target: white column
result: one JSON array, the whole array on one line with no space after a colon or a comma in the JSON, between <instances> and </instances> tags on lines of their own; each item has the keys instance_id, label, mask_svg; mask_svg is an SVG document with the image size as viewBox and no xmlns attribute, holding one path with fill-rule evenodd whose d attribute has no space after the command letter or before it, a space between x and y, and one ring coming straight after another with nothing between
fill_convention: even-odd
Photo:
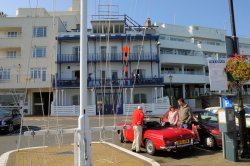
<instances>
[{"instance_id":1,"label":"white column","mask_svg":"<svg viewBox=\"0 0 250 166\"><path fill-rule=\"evenodd\" d=\"M61 94L59 90L58 93L58 106L61 106Z\"/></svg>"},{"instance_id":2,"label":"white column","mask_svg":"<svg viewBox=\"0 0 250 166\"><path fill-rule=\"evenodd\" d=\"M186 97L185 84L182 84L183 97L181 98L185 99Z\"/></svg>"},{"instance_id":3,"label":"white column","mask_svg":"<svg viewBox=\"0 0 250 166\"><path fill-rule=\"evenodd\" d=\"M124 104L127 104L128 103L127 98L127 88L125 88L124 91Z\"/></svg>"},{"instance_id":4,"label":"white column","mask_svg":"<svg viewBox=\"0 0 250 166\"><path fill-rule=\"evenodd\" d=\"M161 87L161 96L163 99L163 87Z\"/></svg>"},{"instance_id":5,"label":"white column","mask_svg":"<svg viewBox=\"0 0 250 166\"><path fill-rule=\"evenodd\" d=\"M155 95L154 93L155 99L156 104L157 102L157 87L155 87Z\"/></svg>"},{"instance_id":6,"label":"white column","mask_svg":"<svg viewBox=\"0 0 250 166\"><path fill-rule=\"evenodd\" d=\"M56 88L55 95L55 106L58 106L58 90Z\"/></svg>"},{"instance_id":7,"label":"white column","mask_svg":"<svg viewBox=\"0 0 250 166\"><path fill-rule=\"evenodd\" d=\"M62 107L64 104L63 99L64 101L64 90L61 90L61 103Z\"/></svg>"},{"instance_id":8,"label":"white column","mask_svg":"<svg viewBox=\"0 0 250 166\"><path fill-rule=\"evenodd\" d=\"M91 92L91 103L90 104L94 105L96 103L95 98L95 91L92 87Z\"/></svg>"},{"instance_id":9,"label":"white column","mask_svg":"<svg viewBox=\"0 0 250 166\"><path fill-rule=\"evenodd\" d=\"M133 98L133 88L130 88L130 96L131 104L135 103L132 101L134 101Z\"/></svg>"},{"instance_id":10,"label":"white column","mask_svg":"<svg viewBox=\"0 0 250 166\"><path fill-rule=\"evenodd\" d=\"M204 84L204 94L206 94L207 93L206 84Z\"/></svg>"},{"instance_id":11,"label":"white column","mask_svg":"<svg viewBox=\"0 0 250 166\"><path fill-rule=\"evenodd\" d=\"M184 74L184 65L181 66L182 70L182 74Z\"/></svg>"}]
</instances>

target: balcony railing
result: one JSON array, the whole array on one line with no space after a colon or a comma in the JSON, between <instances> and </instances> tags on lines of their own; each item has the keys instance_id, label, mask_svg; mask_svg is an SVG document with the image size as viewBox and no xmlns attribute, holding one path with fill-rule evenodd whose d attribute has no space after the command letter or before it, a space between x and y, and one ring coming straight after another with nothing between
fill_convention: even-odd
<instances>
[{"instance_id":1,"label":"balcony railing","mask_svg":"<svg viewBox=\"0 0 250 166\"><path fill-rule=\"evenodd\" d=\"M121 53L101 54L97 54L91 53L92 54L88 54L88 62L104 62L108 61L113 62L122 62L123 60L123 54ZM159 62L159 57L157 53L144 53L140 54L134 53L130 53L128 56L128 61L131 62L143 61L146 62L154 61ZM74 54L59 54L57 57L57 63L79 63L80 61L80 55Z\"/></svg>"},{"instance_id":2,"label":"balcony railing","mask_svg":"<svg viewBox=\"0 0 250 166\"><path fill-rule=\"evenodd\" d=\"M161 77L156 77L152 78L134 79L133 78L125 79L88 79L87 83L88 87L109 87L113 86L115 87L122 86L122 87L126 86L130 87L134 85L137 86L150 86L155 85L153 86L163 85L163 78ZM79 89L80 85L80 80L57 80L55 85L55 82L53 86L58 87L73 88L78 87Z\"/></svg>"}]
</instances>

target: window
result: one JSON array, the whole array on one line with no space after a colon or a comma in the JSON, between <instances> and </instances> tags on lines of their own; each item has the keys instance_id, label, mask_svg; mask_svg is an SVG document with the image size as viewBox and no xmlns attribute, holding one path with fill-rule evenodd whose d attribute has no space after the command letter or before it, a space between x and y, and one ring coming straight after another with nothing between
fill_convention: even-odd
<instances>
[{"instance_id":1,"label":"window","mask_svg":"<svg viewBox=\"0 0 250 166\"><path fill-rule=\"evenodd\" d=\"M115 60L116 59L118 55L117 54L117 46L111 46L111 56L112 60Z\"/></svg>"},{"instance_id":2,"label":"window","mask_svg":"<svg viewBox=\"0 0 250 166\"><path fill-rule=\"evenodd\" d=\"M75 61L79 61L80 59L80 46L76 46L74 47L73 48L73 60Z\"/></svg>"},{"instance_id":3,"label":"window","mask_svg":"<svg viewBox=\"0 0 250 166\"><path fill-rule=\"evenodd\" d=\"M106 46L101 46L100 49L101 56L101 60L105 60L106 58L106 50L107 50Z\"/></svg>"},{"instance_id":4,"label":"window","mask_svg":"<svg viewBox=\"0 0 250 166\"><path fill-rule=\"evenodd\" d=\"M16 58L16 51L7 51L7 58Z\"/></svg>"},{"instance_id":5,"label":"window","mask_svg":"<svg viewBox=\"0 0 250 166\"><path fill-rule=\"evenodd\" d=\"M10 80L10 69L0 69L0 80Z\"/></svg>"},{"instance_id":6,"label":"window","mask_svg":"<svg viewBox=\"0 0 250 166\"><path fill-rule=\"evenodd\" d=\"M144 53L143 46L141 45L137 45L133 46L133 53L136 54L143 54Z\"/></svg>"},{"instance_id":7,"label":"window","mask_svg":"<svg viewBox=\"0 0 250 166\"><path fill-rule=\"evenodd\" d=\"M17 37L18 33L16 32L8 32L8 37L11 37L9 38L14 37L12 38Z\"/></svg>"},{"instance_id":8,"label":"window","mask_svg":"<svg viewBox=\"0 0 250 166\"><path fill-rule=\"evenodd\" d=\"M134 104L143 103L147 103L146 94L135 94L134 97Z\"/></svg>"},{"instance_id":9,"label":"window","mask_svg":"<svg viewBox=\"0 0 250 166\"><path fill-rule=\"evenodd\" d=\"M42 81L46 81L46 68L31 68L30 71L30 75L31 79L40 79Z\"/></svg>"},{"instance_id":10,"label":"window","mask_svg":"<svg viewBox=\"0 0 250 166\"><path fill-rule=\"evenodd\" d=\"M33 57L36 58L46 57L46 47L37 47L33 48Z\"/></svg>"},{"instance_id":11,"label":"window","mask_svg":"<svg viewBox=\"0 0 250 166\"><path fill-rule=\"evenodd\" d=\"M33 37L46 37L47 35L47 27L43 26L38 26L40 27L33 27Z\"/></svg>"},{"instance_id":12,"label":"window","mask_svg":"<svg viewBox=\"0 0 250 166\"><path fill-rule=\"evenodd\" d=\"M80 105L80 96L79 95L76 95L72 96L72 100L71 98L72 102L72 105Z\"/></svg>"}]
</instances>

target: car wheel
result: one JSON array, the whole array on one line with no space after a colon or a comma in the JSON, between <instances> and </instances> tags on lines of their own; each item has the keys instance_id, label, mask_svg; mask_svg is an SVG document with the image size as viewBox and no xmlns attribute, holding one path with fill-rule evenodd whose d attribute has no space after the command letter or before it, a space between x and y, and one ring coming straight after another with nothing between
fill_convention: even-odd
<instances>
[{"instance_id":1,"label":"car wheel","mask_svg":"<svg viewBox=\"0 0 250 166\"><path fill-rule=\"evenodd\" d=\"M14 127L13 124L9 124L8 129L9 134L10 133L14 131Z\"/></svg>"},{"instance_id":2,"label":"car wheel","mask_svg":"<svg viewBox=\"0 0 250 166\"><path fill-rule=\"evenodd\" d=\"M145 142L145 147L147 151L148 154L153 155L157 152L156 151L155 147L153 143L150 139L147 139Z\"/></svg>"},{"instance_id":3,"label":"car wheel","mask_svg":"<svg viewBox=\"0 0 250 166\"><path fill-rule=\"evenodd\" d=\"M204 142L204 146L208 148L214 149L216 146L216 142L213 136L207 136L209 137L205 137Z\"/></svg>"},{"instance_id":4,"label":"car wheel","mask_svg":"<svg viewBox=\"0 0 250 166\"><path fill-rule=\"evenodd\" d=\"M126 141L126 140L124 136L122 129L119 133L119 139L121 143L127 142Z\"/></svg>"}]
</instances>

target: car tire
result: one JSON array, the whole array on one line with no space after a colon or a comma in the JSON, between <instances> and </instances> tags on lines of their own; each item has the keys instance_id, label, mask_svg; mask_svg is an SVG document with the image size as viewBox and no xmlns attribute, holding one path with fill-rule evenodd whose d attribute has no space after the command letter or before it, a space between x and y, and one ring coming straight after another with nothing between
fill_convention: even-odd
<instances>
[{"instance_id":1,"label":"car tire","mask_svg":"<svg viewBox=\"0 0 250 166\"><path fill-rule=\"evenodd\" d=\"M11 133L14 131L14 127L13 124L10 123L8 126L8 132Z\"/></svg>"},{"instance_id":2,"label":"car tire","mask_svg":"<svg viewBox=\"0 0 250 166\"><path fill-rule=\"evenodd\" d=\"M212 136L208 136L204 138L204 145L206 148L215 149L216 147L216 141L214 137Z\"/></svg>"},{"instance_id":3,"label":"car tire","mask_svg":"<svg viewBox=\"0 0 250 166\"><path fill-rule=\"evenodd\" d=\"M125 143L126 141L125 137L124 136L122 129L119 133L119 139L121 143Z\"/></svg>"},{"instance_id":4,"label":"car tire","mask_svg":"<svg viewBox=\"0 0 250 166\"><path fill-rule=\"evenodd\" d=\"M145 147L148 154L153 155L155 155L156 151L155 147L153 143L150 139L146 139L145 143Z\"/></svg>"}]
</instances>

